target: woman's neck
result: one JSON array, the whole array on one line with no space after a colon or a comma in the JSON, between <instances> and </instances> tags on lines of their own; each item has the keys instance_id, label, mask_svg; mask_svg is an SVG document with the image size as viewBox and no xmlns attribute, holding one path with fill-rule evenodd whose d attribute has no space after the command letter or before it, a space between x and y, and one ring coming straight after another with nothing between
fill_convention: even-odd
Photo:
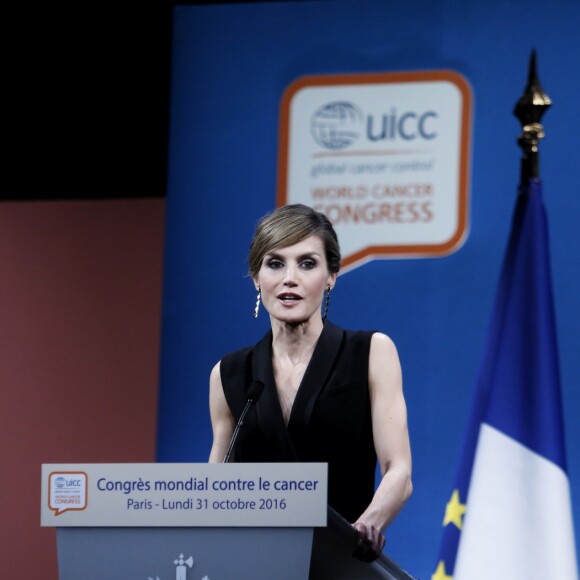
<instances>
[{"instance_id":1,"label":"woman's neck","mask_svg":"<svg viewBox=\"0 0 580 580\"><path fill-rule=\"evenodd\" d=\"M316 320L311 320L295 325L288 324L278 321L272 321L272 329L273 337L272 346L274 356L278 358L283 357L288 358L297 363L301 361L306 357L310 357L323 329L323 323L321 319Z\"/></svg>"}]
</instances>

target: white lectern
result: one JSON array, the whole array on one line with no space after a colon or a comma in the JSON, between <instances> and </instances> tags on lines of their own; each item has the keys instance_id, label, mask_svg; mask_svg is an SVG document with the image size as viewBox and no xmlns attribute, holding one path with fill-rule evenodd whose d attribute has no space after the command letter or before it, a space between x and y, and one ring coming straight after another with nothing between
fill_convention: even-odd
<instances>
[{"instance_id":1,"label":"white lectern","mask_svg":"<svg viewBox=\"0 0 580 580\"><path fill-rule=\"evenodd\" d=\"M350 524L326 506L327 466L322 464L164 464L139 464L43 465L41 525L57 527L59 580L215 580L246 579L250 580L350 579L383 578L399 580L413 579L385 556L368 565L351 557L356 544L356 533Z\"/></svg>"}]
</instances>

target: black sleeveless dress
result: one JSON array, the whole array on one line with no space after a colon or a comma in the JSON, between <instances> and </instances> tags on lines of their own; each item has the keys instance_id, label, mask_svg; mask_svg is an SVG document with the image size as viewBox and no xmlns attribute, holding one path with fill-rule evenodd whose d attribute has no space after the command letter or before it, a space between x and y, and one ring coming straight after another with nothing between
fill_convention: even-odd
<instances>
[{"instance_id":1,"label":"black sleeveless dress","mask_svg":"<svg viewBox=\"0 0 580 580\"><path fill-rule=\"evenodd\" d=\"M287 427L284 422L274 379L272 363L272 332L255 345L224 356L219 367L226 400L236 422L246 403L246 393L252 381L261 381L265 386L259 399L246 417L237 442L234 456L235 462L327 462L329 466L328 503L349 521L355 522L369 504L374 493L376 455L373 441L368 379L370 343L373 331L346 331L326 321L322 332L296 395Z\"/></svg>"}]
</instances>

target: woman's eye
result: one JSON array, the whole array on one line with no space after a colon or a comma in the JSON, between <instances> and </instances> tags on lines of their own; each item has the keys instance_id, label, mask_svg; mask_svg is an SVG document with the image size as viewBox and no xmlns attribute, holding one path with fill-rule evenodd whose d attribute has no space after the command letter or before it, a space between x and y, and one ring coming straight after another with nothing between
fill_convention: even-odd
<instances>
[{"instance_id":1,"label":"woman's eye","mask_svg":"<svg viewBox=\"0 0 580 580\"><path fill-rule=\"evenodd\" d=\"M304 260L301 265L305 269L311 269L315 267L317 265L316 264L315 260L309 259L308 260Z\"/></svg>"},{"instance_id":2,"label":"woman's eye","mask_svg":"<svg viewBox=\"0 0 580 580\"><path fill-rule=\"evenodd\" d=\"M269 268L276 269L280 268L284 265L283 264L280 260L276 259L272 259L268 260L267 264Z\"/></svg>"}]
</instances>

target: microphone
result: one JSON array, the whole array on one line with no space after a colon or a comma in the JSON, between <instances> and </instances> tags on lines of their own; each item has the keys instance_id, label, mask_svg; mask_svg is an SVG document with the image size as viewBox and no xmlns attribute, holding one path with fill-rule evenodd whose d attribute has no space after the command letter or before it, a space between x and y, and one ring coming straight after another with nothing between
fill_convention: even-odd
<instances>
[{"instance_id":1,"label":"microphone","mask_svg":"<svg viewBox=\"0 0 580 580\"><path fill-rule=\"evenodd\" d=\"M253 381L248 389L246 397L246 404L238 421L232 435L228 449L224 457L223 463L228 463L232 453L240 430L244 422L245 417L251 406L257 402L263 392L264 384L259 381Z\"/></svg>"}]
</instances>

